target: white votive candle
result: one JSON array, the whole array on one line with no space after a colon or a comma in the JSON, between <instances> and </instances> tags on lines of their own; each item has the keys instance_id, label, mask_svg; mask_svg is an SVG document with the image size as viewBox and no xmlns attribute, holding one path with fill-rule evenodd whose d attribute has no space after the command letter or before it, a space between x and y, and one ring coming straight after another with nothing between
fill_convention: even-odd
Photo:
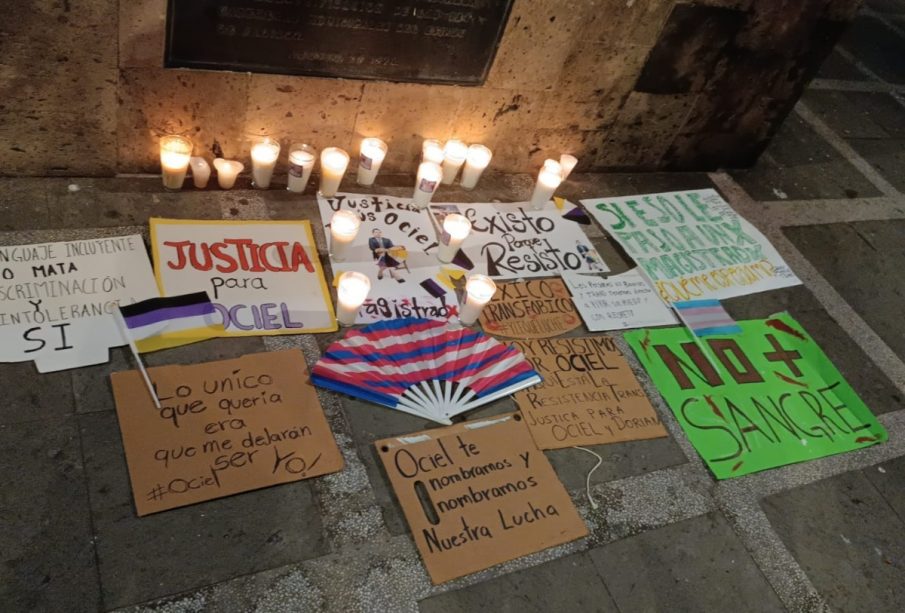
<instances>
[{"instance_id":1,"label":"white votive candle","mask_svg":"<svg viewBox=\"0 0 905 613\"><path fill-rule=\"evenodd\" d=\"M449 185L453 183L467 156L468 148L462 141L455 139L446 142L444 149L444 157L442 167L442 184Z\"/></svg>"},{"instance_id":2,"label":"white votive candle","mask_svg":"<svg viewBox=\"0 0 905 613\"><path fill-rule=\"evenodd\" d=\"M492 157L492 151L484 145L474 144L469 147L460 183L462 188L470 190L475 187L485 169L489 164Z\"/></svg>"},{"instance_id":3,"label":"white votive candle","mask_svg":"<svg viewBox=\"0 0 905 613\"><path fill-rule=\"evenodd\" d=\"M228 160L221 158L216 158L213 163L217 173L218 184L221 189L231 189L234 185L237 177L244 169L244 164L235 160Z\"/></svg>"},{"instance_id":4,"label":"white votive candle","mask_svg":"<svg viewBox=\"0 0 905 613\"><path fill-rule=\"evenodd\" d=\"M337 290L337 320L341 326L354 326L359 309L369 294L371 283L368 277L362 273L349 271L342 274L339 279Z\"/></svg>"},{"instance_id":5,"label":"white votive candle","mask_svg":"<svg viewBox=\"0 0 905 613\"><path fill-rule=\"evenodd\" d=\"M550 199L562 181L562 168L560 164L554 160L547 159L540 171L536 185L530 201L531 208L535 210L541 210Z\"/></svg>"},{"instance_id":6,"label":"white votive candle","mask_svg":"<svg viewBox=\"0 0 905 613\"><path fill-rule=\"evenodd\" d=\"M204 189L209 181L211 173L211 169L206 160L202 157L190 157L190 165L192 169L192 175L194 186L199 189Z\"/></svg>"},{"instance_id":7,"label":"white votive candle","mask_svg":"<svg viewBox=\"0 0 905 613\"><path fill-rule=\"evenodd\" d=\"M559 162L562 168L562 180L565 181L574 169L578 162L578 160L576 157L569 154L561 154Z\"/></svg>"},{"instance_id":8,"label":"white votive candle","mask_svg":"<svg viewBox=\"0 0 905 613\"><path fill-rule=\"evenodd\" d=\"M316 154L314 148L306 144L295 144L291 146L288 158L288 168L287 189L293 192L300 193L304 191L307 185L316 161Z\"/></svg>"},{"instance_id":9,"label":"white votive candle","mask_svg":"<svg viewBox=\"0 0 905 613\"><path fill-rule=\"evenodd\" d=\"M334 261L341 262L345 260L347 248L353 241L358 233L361 221L359 215L350 211L344 210L335 212L331 220L331 255Z\"/></svg>"},{"instance_id":10,"label":"white votive candle","mask_svg":"<svg viewBox=\"0 0 905 613\"><path fill-rule=\"evenodd\" d=\"M163 184L165 188L175 190L181 189L189 166L193 145L188 138L175 135L168 135L160 138L160 156Z\"/></svg>"},{"instance_id":11,"label":"white votive candle","mask_svg":"<svg viewBox=\"0 0 905 613\"><path fill-rule=\"evenodd\" d=\"M438 164L431 162L423 162L419 165L413 197L413 204L420 209L426 208L430 203L431 199L439 184L442 174L441 168Z\"/></svg>"},{"instance_id":12,"label":"white votive candle","mask_svg":"<svg viewBox=\"0 0 905 613\"><path fill-rule=\"evenodd\" d=\"M458 214L449 214L444 218L443 225L443 235L441 239L437 257L440 262L444 263L448 263L452 261L471 229L471 223L465 216Z\"/></svg>"},{"instance_id":13,"label":"white votive candle","mask_svg":"<svg viewBox=\"0 0 905 613\"><path fill-rule=\"evenodd\" d=\"M371 186L374 182L387 152L387 144L379 138L367 138L362 141L360 149L360 153L357 179L357 183L364 186Z\"/></svg>"},{"instance_id":14,"label":"white votive candle","mask_svg":"<svg viewBox=\"0 0 905 613\"><path fill-rule=\"evenodd\" d=\"M492 279L484 275L474 274L467 277L465 289L465 299L464 304L460 306L459 319L462 324L468 326L473 325L479 317L484 307L492 298L496 291L496 286Z\"/></svg>"},{"instance_id":15,"label":"white votive candle","mask_svg":"<svg viewBox=\"0 0 905 613\"><path fill-rule=\"evenodd\" d=\"M338 190L344 174L347 168L350 158L347 152L337 147L328 147L321 152L321 168L320 185L319 190L322 196L333 197Z\"/></svg>"},{"instance_id":16,"label":"white votive candle","mask_svg":"<svg viewBox=\"0 0 905 613\"><path fill-rule=\"evenodd\" d=\"M280 151L280 147L279 143L269 138L265 138L264 140L254 145L251 150L252 166L252 175L254 188L265 189L269 188L273 173Z\"/></svg>"},{"instance_id":17,"label":"white votive candle","mask_svg":"<svg viewBox=\"0 0 905 613\"><path fill-rule=\"evenodd\" d=\"M444 154L443 147L439 140L433 139L427 139L423 142L422 151L422 162L432 162L441 166L444 160Z\"/></svg>"}]
</instances>

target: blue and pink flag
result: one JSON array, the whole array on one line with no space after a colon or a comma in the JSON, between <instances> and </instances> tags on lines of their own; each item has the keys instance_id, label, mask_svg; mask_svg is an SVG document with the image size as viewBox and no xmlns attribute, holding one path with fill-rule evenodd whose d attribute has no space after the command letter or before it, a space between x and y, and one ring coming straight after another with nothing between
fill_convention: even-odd
<instances>
[{"instance_id":1,"label":"blue and pink flag","mask_svg":"<svg viewBox=\"0 0 905 613\"><path fill-rule=\"evenodd\" d=\"M672 305L682 322L698 337L741 333L741 329L725 310L719 300L713 299L697 300L673 302Z\"/></svg>"}]
</instances>

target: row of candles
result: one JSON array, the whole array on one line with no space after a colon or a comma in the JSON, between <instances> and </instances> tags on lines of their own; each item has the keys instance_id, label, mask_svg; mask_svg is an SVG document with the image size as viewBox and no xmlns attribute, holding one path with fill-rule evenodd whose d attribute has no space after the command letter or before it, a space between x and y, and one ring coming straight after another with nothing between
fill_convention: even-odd
<instances>
[{"instance_id":1,"label":"row of candles","mask_svg":"<svg viewBox=\"0 0 905 613\"><path fill-rule=\"evenodd\" d=\"M434 139L426 139L422 147L422 161L418 168L413 198L414 205L419 208L427 207L440 184L452 185L461 172L460 186L468 190L474 189L493 156L492 151L482 144L469 145L455 138L444 143ZM176 190L181 189L190 166L195 187L201 189L207 187L212 171L204 157L192 156L193 142L185 136L169 135L160 139L160 158L164 188ZM541 169L530 202L531 208L539 210L550 200L558 187L571 173L578 161L573 155L563 154L559 161L547 159ZM338 147L327 147L320 154L321 169L318 193L331 198L338 191L350 161L349 153ZM251 148L253 186L260 189L269 189L281 149L279 141L264 137ZM307 186L317 158L316 150L308 144L294 144L289 148L287 190L302 193ZM356 183L363 186L373 186L388 149L387 144L379 138L369 137L361 142ZM216 158L213 162L220 188L230 190L245 167L240 161Z\"/></svg>"}]
</instances>

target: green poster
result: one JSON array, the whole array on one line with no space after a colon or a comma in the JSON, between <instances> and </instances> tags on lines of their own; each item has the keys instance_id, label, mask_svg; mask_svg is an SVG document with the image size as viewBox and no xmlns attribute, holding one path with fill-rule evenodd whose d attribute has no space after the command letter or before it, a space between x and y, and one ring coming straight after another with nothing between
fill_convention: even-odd
<instances>
[{"instance_id":1,"label":"green poster","mask_svg":"<svg viewBox=\"0 0 905 613\"><path fill-rule=\"evenodd\" d=\"M790 315L782 313L768 319L738 322L743 332L737 335L709 337L696 344L686 327L639 330L627 332L625 336L696 449L718 479L730 478L780 466L827 456L883 442L889 438L886 431L814 341Z\"/></svg>"}]
</instances>

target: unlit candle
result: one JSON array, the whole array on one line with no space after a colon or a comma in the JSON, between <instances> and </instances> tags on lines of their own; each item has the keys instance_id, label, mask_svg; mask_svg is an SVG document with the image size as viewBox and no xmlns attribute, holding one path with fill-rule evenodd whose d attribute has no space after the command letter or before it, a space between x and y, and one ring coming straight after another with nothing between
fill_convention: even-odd
<instances>
[{"instance_id":1,"label":"unlit candle","mask_svg":"<svg viewBox=\"0 0 905 613\"><path fill-rule=\"evenodd\" d=\"M294 144L290 149L288 160L288 168L287 189L298 194L304 191L310 178L316 159L315 149L307 144Z\"/></svg>"},{"instance_id":2,"label":"unlit candle","mask_svg":"<svg viewBox=\"0 0 905 613\"><path fill-rule=\"evenodd\" d=\"M431 199L439 184L442 174L441 167L435 163L431 162L423 162L419 165L413 197L413 204L420 209L426 208L430 203Z\"/></svg>"}]
</instances>

